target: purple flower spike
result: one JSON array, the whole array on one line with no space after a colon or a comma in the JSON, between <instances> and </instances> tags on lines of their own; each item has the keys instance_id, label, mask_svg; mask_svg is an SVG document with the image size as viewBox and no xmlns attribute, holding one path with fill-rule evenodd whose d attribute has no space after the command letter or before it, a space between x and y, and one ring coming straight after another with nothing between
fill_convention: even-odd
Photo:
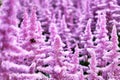
<instances>
[{"instance_id":1,"label":"purple flower spike","mask_svg":"<svg viewBox=\"0 0 120 80\"><path fill-rule=\"evenodd\" d=\"M2 16L1 17L3 25L4 24L15 25L16 27L17 22L17 18L16 17L17 11L16 7L17 5L17 1L15 0L5 0L3 1L2 12Z\"/></svg>"},{"instance_id":2,"label":"purple flower spike","mask_svg":"<svg viewBox=\"0 0 120 80\"><path fill-rule=\"evenodd\" d=\"M56 35L53 42L53 49L56 51L62 50L62 48L64 45L64 44L61 39L59 35Z\"/></svg>"},{"instance_id":3,"label":"purple flower spike","mask_svg":"<svg viewBox=\"0 0 120 80\"><path fill-rule=\"evenodd\" d=\"M119 49L118 46L119 41L118 43L117 31L116 26L114 24L111 35L112 46L112 50L117 51Z\"/></svg>"}]
</instances>

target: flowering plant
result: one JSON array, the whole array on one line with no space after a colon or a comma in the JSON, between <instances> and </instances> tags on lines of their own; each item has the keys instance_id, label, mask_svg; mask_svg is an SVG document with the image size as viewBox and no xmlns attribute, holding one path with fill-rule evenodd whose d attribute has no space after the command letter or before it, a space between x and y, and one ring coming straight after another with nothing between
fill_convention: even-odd
<instances>
[{"instance_id":1,"label":"flowering plant","mask_svg":"<svg viewBox=\"0 0 120 80\"><path fill-rule=\"evenodd\" d=\"M119 45L120 37L120 23L119 25L120 17L120 4L119 0L1 0L2 3L0 7L0 80L120 80L120 56L119 51L120 43Z\"/></svg>"}]
</instances>

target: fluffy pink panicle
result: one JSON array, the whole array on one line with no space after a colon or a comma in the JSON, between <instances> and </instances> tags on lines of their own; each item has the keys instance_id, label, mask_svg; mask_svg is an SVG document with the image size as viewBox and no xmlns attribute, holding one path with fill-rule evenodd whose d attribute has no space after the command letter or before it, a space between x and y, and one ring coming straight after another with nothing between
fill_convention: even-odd
<instances>
[{"instance_id":1,"label":"fluffy pink panicle","mask_svg":"<svg viewBox=\"0 0 120 80\"><path fill-rule=\"evenodd\" d=\"M120 39L120 0L0 0L0 80L120 80L120 59L119 55Z\"/></svg>"}]
</instances>

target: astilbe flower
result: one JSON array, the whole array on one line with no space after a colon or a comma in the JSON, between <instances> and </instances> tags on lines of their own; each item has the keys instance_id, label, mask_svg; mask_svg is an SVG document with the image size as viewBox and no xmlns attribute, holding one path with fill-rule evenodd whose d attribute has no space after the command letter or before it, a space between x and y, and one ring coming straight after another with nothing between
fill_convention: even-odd
<instances>
[{"instance_id":1,"label":"astilbe flower","mask_svg":"<svg viewBox=\"0 0 120 80\"><path fill-rule=\"evenodd\" d=\"M95 51L97 54L98 65L101 66L101 67L106 65L106 63L104 59L103 60L104 53L105 53L110 50L109 45L110 44L108 34L107 35L108 31L106 28L106 19L105 21L106 17L105 19L106 15L105 17L106 14L104 13L100 13L102 12L98 13L98 24L96 28L96 32L97 34L95 36L96 40L95 41L96 45L97 43Z\"/></svg>"},{"instance_id":2,"label":"astilbe flower","mask_svg":"<svg viewBox=\"0 0 120 80\"><path fill-rule=\"evenodd\" d=\"M118 40L116 27L114 24L113 29L111 35L111 39L112 43L111 44L111 48L112 50L108 53L109 57L112 57L111 58L113 62L115 58L116 59L119 55L117 51L119 50L118 45ZM112 56L110 56L110 55L111 55ZM110 59L110 61L111 61L111 60Z\"/></svg>"},{"instance_id":3,"label":"astilbe flower","mask_svg":"<svg viewBox=\"0 0 120 80\"><path fill-rule=\"evenodd\" d=\"M1 47L0 54L1 52L1 58L0 56L1 60L0 67L1 68L0 73L0 79L4 80L9 79L9 80L13 80L13 77L19 79L17 80L22 79L29 79L27 78L31 77L31 79L42 78L36 75L37 74L33 75L33 77L24 75L19 77L17 76L10 75L10 74L19 73L19 74L21 73L25 73L29 75L30 69L31 66L27 65L24 65L26 64L22 62L24 61L22 57L23 57L29 54L29 55L33 53L32 52L28 52L19 46L16 46L20 43L16 43L17 41L18 36L17 34L19 29L17 28L16 17L14 13L16 13L15 11L17 10L15 9L16 1L14 0L6 0L2 3L4 3L3 8L1 8L5 14L2 14L1 19L2 20L1 23L2 27L0 28L1 32L1 34L3 37L1 39L2 46ZM18 59L13 59L16 58ZM26 76L25 78L23 77ZM6 6L7 4L7 8Z\"/></svg>"},{"instance_id":4,"label":"astilbe flower","mask_svg":"<svg viewBox=\"0 0 120 80\"><path fill-rule=\"evenodd\" d=\"M93 44L93 40L92 42L93 36L91 30L91 19L89 19L87 23L86 28L84 32L84 34L82 38L84 38L80 41L82 41L82 44L84 44L84 48L82 50L84 51L81 53L89 55L87 51L87 48L93 48L94 47Z\"/></svg>"},{"instance_id":5,"label":"astilbe flower","mask_svg":"<svg viewBox=\"0 0 120 80\"><path fill-rule=\"evenodd\" d=\"M119 11L120 5L118 0L61 0L3 0L0 9L0 80L38 80L36 79L45 80L120 80L119 53L119 15Z\"/></svg>"}]
</instances>

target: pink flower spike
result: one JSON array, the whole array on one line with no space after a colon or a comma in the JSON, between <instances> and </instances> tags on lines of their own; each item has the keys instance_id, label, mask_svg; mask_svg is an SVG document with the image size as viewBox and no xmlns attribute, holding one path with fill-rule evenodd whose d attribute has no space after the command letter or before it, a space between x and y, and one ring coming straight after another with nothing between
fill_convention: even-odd
<instances>
[{"instance_id":1,"label":"pink flower spike","mask_svg":"<svg viewBox=\"0 0 120 80\"><path fill-rule=\"evenodd\" d=\"M6 14L0 17L2 18L2 23L16 26L17 22L17 21L16 15L17 11L16 7L17 9L16 4L17 6L17 1L15 0L3 0L2 5L3 3L2 11Z\"/></svg>"},{"instance_id":2,"label":"pink flower spike","mask_svg":"<svg viewBox=\"0 0 120 80\"><path fill-rule=\"evenodd\" d=\"M114 25L112 30L111 37L112 45L112 49L116 51L118 50L118 42L119 44L117 34L116 26Z\"/></svg>"},{"instance_id":3,"label":"pink flower spike","mask_svg":"<svg viewBox=\"0 0 120 80\"><path fill-rule=\"evenodd\" d=\"M25 7L24 12L23 21L20 28L21 28L21 33L19 34L21 34L20 38L26 39L28 37L28 33L29 21L27 10Z\"/></svg>"},{"instance_id":4,"label":"pink flower spike","mask_svg":"<svg viewBox=\"0 0 120 80\"><path fill-rule=\"evenodd\" d=\"M79 56L79 51L80 51L77 44L76 44L74 56L74 64L79 64L79 58L78 60Z\"/></svg>"},{"instance_id":5,"label":"pink flower spike","mask_svg":"<svg viewBox=\"0 0 120 80\"><path fill-rule=\"evenodd\" d=\"M91 55L90 64L90 68L91 72L96 72L96 68L97 64L96 57L94 49L89 49L91 48L87 49L87 50L90 54Z\"/></svg>"},{"instance_id":6,"label":"pink flower spike","mask_svg":"<svg viewBox=\"0 0 120 80\"><path fill-rule=\"evenodd\" d=\"M30 20L30 24L31 22L30 27L31 33L34 33L36 30L36 23L37 19L36 12L36 7L34 5L31 10L32 11Z\"/></svg>"},{"instance_id":7,"label":"pink flower spike","mask_svg":"<svg viewBox=\"0 0 120 80\"><path fill-rule=\"evenodd\" d=\"M61 22L61 26L62 30L67 32L70 31L67 27L67 25L65 19L65 15L63 15Z\"/></svg>"},{"instance_id":8,"label":"pink flower spike","mask_svg":"<svg viewBox=\"0 0 120 80\"><path fill-rule=\"evenodd\" d=\"M73 56L73 62L74 66L73 71L72 73L76 73L78 68L79 62L79 49L77 44L76 43L75 52Z\"/></svg>"},{"instance_id":9,"label":"pink flower spike","mask_svg":"<svg viewBox=\"0 0 120 80\"><path fill-rule=\"evenodd\" d=\"M21 27L24 28L24 27L28 27L29 18L28 17L27 8L24 8L24 12L22 25Z\"/></svg>"},{"instance_id":10,"label":"pink flower spike","mask_svg":"<svg viewBox=\"0 0 120 80\"><path fill-rule=\"evenodd\" d=\"M100 18L101 20L100 27L101 25L100 32L103 33L104 36L104 33L108 33L107 29L106 28L106 22L107 24L106 19L106 13L103 13Z\"/></svg>"},{"instance_id":11,"label":"pink flower spike","mask_svg":"<svg viewBox=\"0 0 120 80\"><path fill-rule=\"evenodd\" d=\"M41 22L37 21L37 32L36 36L38 41L40 44L38 45L44 45L45 41L44 40L45 37L42 35L43 29L41 25Z\"/></svg>"},{"instance_id":12,"label":"pink flower spike","mask_svg":"<svg viewBox=\"0 0 120 80\"><path fill-rule=\"evenodd\" d=\"M86 38L89 38L86 40L92 40L92 36L91 27L91 21L93 20L89 19L87 23L87 25L85 31Z\"/></svg>"},{"instance_id":13,"label":"pink flower spike","mask_svg":"<svg viewBox=\"0 0 120 80\"><path fill-rule=\"evenodd\" d=\"M56 35L53 42L53 48L56 52L57 51L61 50L64 45L59 35Z\"/></svg>"},{"instance_id":14,"label":"pink flower spike","mask_svg":"<svg viewBox=\"0 0 120 80\"><path fill-rule=\"evenodd\" d=\"M50 25L49 30L50 34L50 38L52 42L53 41L55 37L58 33L57 27L55 23L52 22Z\"/></svg>"}]
</instances>

